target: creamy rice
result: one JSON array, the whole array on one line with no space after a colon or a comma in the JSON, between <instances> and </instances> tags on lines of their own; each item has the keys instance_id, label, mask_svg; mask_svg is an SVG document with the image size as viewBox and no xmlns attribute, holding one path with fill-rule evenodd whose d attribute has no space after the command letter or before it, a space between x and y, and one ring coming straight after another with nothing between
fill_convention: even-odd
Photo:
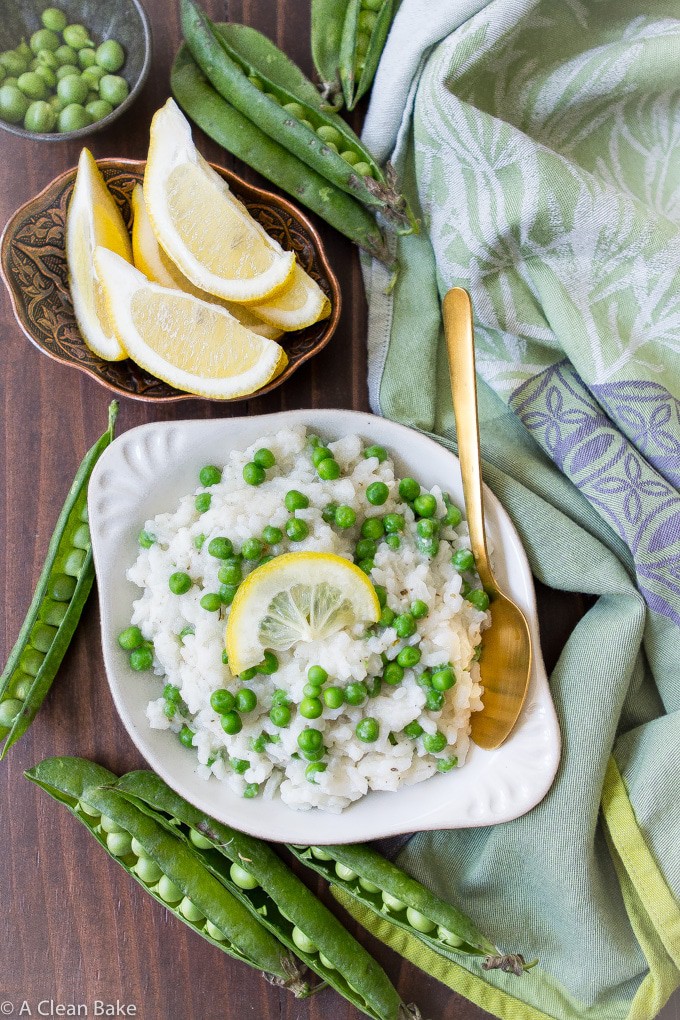
<instances>
[{"instance_id":1,"label":"creamy rice","mask_svg":"<svg viewBox=\"0 0 680 1020\"><path fill-rule=\"evenodd\" d=\"M475 657L488 616L461 595L464 583L480 586L476 575L461 575L450 562L453 551L470 548L466 524L441 527L437 553L430 558L419 548L414 511L399 495L392 461L363 456L366 444L358 435L327 443L342 471L338 479L323 481L316 472L305 427L299 426L266 436L245 451L232 451L219 482L181 498L177 508L145 522L144 530L156 540L141 552L126 576L143 590L133 607L132 622L153 645L153 676L149 674L148 722L152 728L169 730L191 741L201 777L226 783L241 796L279 797L293 809L321 808L336 813L371 790L395 790L464 764L469 745L470 713L481 708L479 668ZM379 539L369 580L385 589L387 606L397 614L406 613L414 600L422 600L429 609L413 636L400 640L393 626L356 626L318 642L299 642L287 651L276 651L279 667L273 675L257 674L245 684L257 695L257 707L241 714L242 731L229 736L209 701L213 692L225 688L235 694L245 685L223 661L227 604L218 613L200 607L201 596L220 591L220 560L207 551L211 538L227 536L236 550L271 524L285 532L281 543L266 549L267 554L310 551L333 553L352 562L363 519L401 513L406 521L398 550ZM310 665L319 665L329 673L328 687L364 682L375 692L360 706L325 707L319 719L302 718L298 710ZM395 687L373 681L406 645L419 645L421 660ZM453 669L456 683L444 693L441 710L428 709L422 674L447 664ZM294 511L309 527L308 537L296 543L287 539L284 528L291 515L284 505L285 494L293 488L308 496L310 507ZM299 733L309 727L323 733L325 771L311 772L298 744ZM266 480L256 487L243 482L243 468L263 446L274 454L276 465L266 470ZM330 504L350 506L357 512L357 523L346 531L323 519L323 510ZM269 717L274 690L286 692L292 716L288 726L275 726ZM379 722L379 738L367 743L356 737L356 725L367 716ZM177 596L170 591L167 579L176 571L186 572L194 582L188 592ZM365 495L368 485L384 481L390 493L382 506L371 506ZM181 697L173 717L161 692L167 683L179 689ZM426 736L440 732L447 745L437 754L425 750ZM210 508L199 513L194 500L199 493L210 493ZM437 499L436 519L447 514L441 490L428 490ZM420 737L407 736L403 729L416 721L424 730ZM256 564L243 561L244 576Z\"/></svg>"}]
</instances>

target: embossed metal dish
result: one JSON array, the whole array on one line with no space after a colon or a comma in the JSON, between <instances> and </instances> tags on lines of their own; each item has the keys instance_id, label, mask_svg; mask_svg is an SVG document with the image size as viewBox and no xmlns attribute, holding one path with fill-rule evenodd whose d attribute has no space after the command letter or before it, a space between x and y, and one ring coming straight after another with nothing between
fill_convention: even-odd
<instances>
[{"instance_id":1,"label":"embossed metal dish","mask_svg":"<svg viewBox=\"0 0 680 1020\"><path fill-rule=\"evenodd\" d=\"M541 656L534 591L530 569L517 532L498 500L485 488L485 516L497 577L528 617L535 653L527 697L514 731L501 747L489 752L473 745L465 766L393 792L372 791L338 815L319 810L294 811L280 799L243 799L224 783L203 780L197 774L195 754L184 748L170 731L150 728L145 714L148 701L158 695L159 680L133 673L116 637L129 624L133 601L141 596L139 589L125 578L139 551L138 532L146 520L177 505L179 498L194 488L199 468L207 463L225 463L231 449L242 449L276 431L302 424L328 440L358 433L366 442L382 444L392 452L399 475L416 477L429 487L437 483L463 506L462 483L458 459L428 437L393 422L362 412L306 409L268 415L221 419L150 423L128 431L115 440L97 463L89 484L89 515L100 607L104 662L113 700L127 732L153 769L192 804L245 832L272 840L306 845L363 841L417 830L485 826L518 817L537 805L551 786L560 758L560 733Z\"/></svg>"},{"instance_id":2,"label":"embossed metal dish","mask_svg":"<svg viewBox=\"0 0 680 1020\"><path fill-rule=\"evenodd\" d=\"M60 175L38 195L20 208L10 219L0 241L1 272L10 293L17 322L30 341L49 357L85 372L114 393L140 400L174 401L207 399L177 390L146 372L130 360L107 362L96 356L84 343L76 322L67 281L68 274L64 242L65 217L76 174L75 168ZM341 303L339 286L326 257L320 237L305 216L289 201L247 183L226 169L214 166L255 218L286 249L294 251L302 267L316 280L331 302L330 317L300 331L284 334L280 341L290 359L287 367L278 377L243 400L266 393L281 385L305 362L326 345L337 327ZM130 200L134 185L143 180L145 161L103 158L97 162L128 226L132 218Z\"/></svg>"}]
</instances>

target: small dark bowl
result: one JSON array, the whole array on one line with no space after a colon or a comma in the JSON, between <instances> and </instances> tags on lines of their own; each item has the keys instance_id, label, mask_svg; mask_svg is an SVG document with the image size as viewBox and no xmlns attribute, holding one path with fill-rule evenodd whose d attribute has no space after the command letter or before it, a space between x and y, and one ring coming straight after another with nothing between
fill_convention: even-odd
<instances>
[{"instance_id":1,"label":"small dark bowl","mask_svg":"<svg viewBox=\"0 0 680 1020\"><path fill-rule=\"evenodd\" d=\"M0 127L12 133L35 140L56 142L82 138L107 127L127 110L138 96L148 76L151 60L151 33L148 18L139 0L43 0L3 0L0 22L0 51L16 48L23 38L28 42L33 33L43 27L40 18L42 11L54 5L64 12L70 23L83 24L96 44L110 38L116 39L124 48L126 57L124 65L118 73L126 79L130 90L126 99L107 116L85 127L69 132L35 133L0 119Z\"/></svg>"},{"instance_id":2,"label":"small dark bowl","mask_svg":"<svg viewBox=\"0 0 680 1020\"><path fill-rule=\"evenodd\" d=\"M115 393L135 399L167 401L207 399L178 390L152 376L130 360L111 362L99 358L85 345L76 322L69 289L64 237L66 213L76 174L75 168L60 175L38 195L17 210L7 224L0 240L0 268L11 298L17 322L30 341L41 351L53 359L81 370ZM268 392L285 382L297 368L325 346L337 327L341 304L339 285L328 263L320 237L305 216L289 201L247 183L226 169L214 166L254 217L285 249L294 251L300 264L317 282L331 302L331 316L302 330L283 334L279 341L288 355L289 363L281 374L247 398ZM97 162L129 228L132 220L130 200L135 183L143 181L145 161L104 158Z\"/></svg>"}]
</instances>

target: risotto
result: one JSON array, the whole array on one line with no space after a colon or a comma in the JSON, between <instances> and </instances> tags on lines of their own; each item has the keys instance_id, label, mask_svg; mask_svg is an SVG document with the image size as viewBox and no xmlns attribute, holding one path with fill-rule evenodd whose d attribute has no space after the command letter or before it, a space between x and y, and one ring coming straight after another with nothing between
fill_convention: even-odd
<instances>
[{"instance_id":1,"label":"risotto","mask_svg":"<svg viewBox=\"0 0 680 1020\"><path fill-rule=\"evenodd\" d=\"M471 713L482 708L478 661L483 628L488 624L488 599L476 575L465 522L459 510L437 486L428 491L412 478L397 478L389 452L352 435L336 441L309 435L302 425L263 437L257 444L201 469L198 487L175 508L144 523L137 560L126 575L142 592L133 605L131 625L118 637L141 681L149 684L148 722L186 746L202 778L225 783L243 797L281 798L290 808L340 811L372 790L391 791L463 765L468 752ZM363 588L369 583L378 621L353 620L329 634L266 649L259 664L233 676L225 646L225 631L232 605L246 576L269 562L268 573L284 553L326 553L358 565ZM323 583L324 557L311 557L309 585Z\"/></svg>"}]
</instances>

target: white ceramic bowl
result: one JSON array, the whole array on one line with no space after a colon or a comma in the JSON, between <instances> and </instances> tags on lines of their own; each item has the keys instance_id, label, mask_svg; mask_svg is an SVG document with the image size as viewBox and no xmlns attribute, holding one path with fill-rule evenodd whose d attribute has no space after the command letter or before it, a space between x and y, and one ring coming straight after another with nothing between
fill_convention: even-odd
<instances>
[{"instance_id":1,"label":"white ceramic bowl","mask_svg":"<svg viewBox=\"0 0 680 1020\"><path fill-rule=\"evenodd\" d=\"M355 432L371 443L380 443L390 450L398 470L430 486L438 482L460 506L464 505L458 460L438 444L414 431L366 413L332 410L298 410L256 417L155 423L139 427L119 436L103 454L92 475L89 488L90 523L100 602L104 660L113 700L128 733L151 767L173 788L201 810L245 832L274 841L314 844L364 841L416 830L481 826L507 821L528 811L541 800L551 785L559 761L560 735L540 651L532 575L515 529L494 495L487 489L485 507L498 579L527 614L535 650L533 670L526 702L514 731L502 747L490 753L473 746L465 766L393 792L371 792L338 815L317 810L295 811L279 800L243 799L214 779L206 781L197 776L195 756L180 745L173 733L149 728L145 714L146 704L156 693L144 675L132 673L116 636L129 624L132 602L140 592L124 575L137 556L139 530L148 518L174 507L181 496L194 489L199 468L206 463L225 462L230 449L243 449L264 435L301 422L329 441Z\"/></svg>"}]
</instances>

